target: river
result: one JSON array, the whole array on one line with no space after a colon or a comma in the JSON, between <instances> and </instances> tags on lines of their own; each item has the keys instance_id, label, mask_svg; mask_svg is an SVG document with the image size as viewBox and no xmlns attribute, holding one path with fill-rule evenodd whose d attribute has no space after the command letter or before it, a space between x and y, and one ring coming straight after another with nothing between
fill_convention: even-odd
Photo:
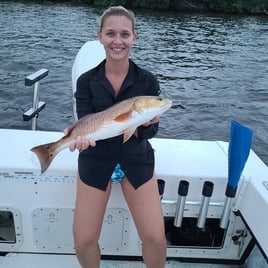
<instances>
[{"instance_id":1,"label":"river","mask_svg":"<svg viewBox=\"0 0 268 268\"><path fill-rule=\"evenodd\" d=\"M159 79L163 96L172 98L174 107L164 114L161 121L158 137L206 140L229 140L230 122L234 119L253 129L254 133L252 148L267 165L268 162L268 17L239 16L208 14L191 14L166 12L136 11L138 39L133 49L131 56L136 63L152 71ZM22 114L31 107L33 88L24 86L24 77L42 68L49 68L49 75L42 80L40 87L41 92L40 99L48 104L38 119L38 129L60 131L73 122L72 111L71 68L78 49L87 41L96 39L97 19L101 13L101 9L80 4L60 3L45 3L17 1L0 1L0 61L0 128L30 129L30 123L22 121Z\"/></svg>"}]
</instances>

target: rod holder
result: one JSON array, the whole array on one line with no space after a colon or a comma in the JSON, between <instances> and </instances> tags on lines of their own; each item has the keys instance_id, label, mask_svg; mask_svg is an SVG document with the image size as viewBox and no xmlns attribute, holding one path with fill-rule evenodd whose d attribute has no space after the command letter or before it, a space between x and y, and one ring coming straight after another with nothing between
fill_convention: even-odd
<instances>
[{"instance_id":1,"label":"rod holder","mask_svg":"<svg viewBox=\"0 0 268 268\"><path fill-rule=\"evenodd\" d=\"M202 195L203 195L198 218L197 223L197 227L201 229L203 229L205 225L206 220L209 206L210 199L212 195L213 191L214 184L213 183L209 181L205 181L203 185Z\"/></svg>"},{"instance_id":2,"label":"rod holder","mask_svg":"<svg viewBox=\"0 0 268 268\"><path fill-rule=\"evenodd\" d=\"M40 83L39 81L48 75L48 70L46 69L40 69L40 70L30 75L25 78L25 86L30 86L34 85L32 108L28 109L23 115L23 119L24 121L28 121L32 120L32 127L31 125L32 130L36 130L37 119L40 111L44 109L46 104L47 103L39 101L40 92L39 91L39 87Z\"/></svg>"},{"instance_id":3,"label":"rod holder","mask_svg":"<svg viewBox=\"0 0 268 268\"><path fill-rule=\"evenodd\" d=\"M185 180L181 180L179 184L178 190L178 194L176 210L174 218L174 223L173 223L175 227L181 227L184 211L186 199L187 194L188 196L189 182Z\"/></svg>"},{"instance_id":4,"label":"rod holder","mask_svg":"<svg viewBox=\"0 0 268 268\"><path fill-rule=\"evenodd\" d=\"M160 200L164 199L163 198L164 191L165 185L165 181L161 179L157 179L158 189L160 197Z\"/></svg>"},{"instance_id":5,"label":"rod holder","mask_svg":"<svg viewBox=\"0 0 268 268\"><path fill-rule=\"evenodd\" d=\"M226 197L224 205L223 210L221 217L219 226L223 229L227 229L226 228L228 224L231 211L232 202L234 197L235 197L237 188L234 189L233 187L228 184L227 183L226 191L225 193Z\"/></svg>"}]
</instances>

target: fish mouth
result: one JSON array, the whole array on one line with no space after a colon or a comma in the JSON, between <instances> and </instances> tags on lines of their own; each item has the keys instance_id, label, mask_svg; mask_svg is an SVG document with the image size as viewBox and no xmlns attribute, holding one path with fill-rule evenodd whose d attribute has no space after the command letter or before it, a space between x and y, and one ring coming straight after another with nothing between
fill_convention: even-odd
<instances>
[{"instance_id":1,"label":"fish mouth","mask_svg":"<svg viewBox=\"0 0 268 268\"><path fill-rule=\"evenodd\" d=\"M168 99L162 99L163 103L161 107L163 110L163 112L169 109L172 105L172 101Z\"/></svg>"}]
</instances>

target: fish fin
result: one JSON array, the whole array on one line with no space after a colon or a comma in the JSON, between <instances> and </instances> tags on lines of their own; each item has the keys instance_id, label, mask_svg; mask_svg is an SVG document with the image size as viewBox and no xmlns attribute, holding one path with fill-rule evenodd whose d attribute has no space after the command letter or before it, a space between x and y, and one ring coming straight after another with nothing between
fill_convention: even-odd
<instances>
[{"instance_id":1,"label":"fish fin","mask_svg":"<svg viewBox=\"0 0 268 268\"><path fill-rule=\"evenodd\" d=\"M41 167L41 173L44 173L47 169L51 163L53 159L54 159L58 152L56 149L55 144L58 142L51 142L53 143L49 143L37 146L32 148L31 151L33 151L37 156L39 160Z\"/></svg>"},{"instance_id":2,"label":"fish fin","mask_svg":"<svg viewBox=\"0 0 268 268\"><path fill-rule=\"evenodd\" d=\"M134 133L136 129L136 125L134 128L131 128L124 131L123 139L123 143L127 142Z\"/></svg>"},{"instance_id":3,"label":"fish fin","mask_svg":"<svg viewBox=\"0 0 268 268\"><path fill-rule=\"evenodd\" d=\"M124 122L129 121L129 120L132 116L132 112L125 112L127 113L123 113L118 116L114 119L114 121L119 122Z\"/></svg>"}]
</instances>

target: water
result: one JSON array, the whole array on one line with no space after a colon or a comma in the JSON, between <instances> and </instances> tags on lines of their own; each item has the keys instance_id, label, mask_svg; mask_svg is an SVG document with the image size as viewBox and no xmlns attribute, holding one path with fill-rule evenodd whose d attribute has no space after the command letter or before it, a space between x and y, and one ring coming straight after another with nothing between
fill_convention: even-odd
<instances>
[{"instance_id":1,"label":"water","mask_svg":"<svg viewBox=\"0 0 268 268\"><path fill-rule=\"evenodd\" d=\"M138 38L131 57L139 64L146 67L157 75L160 82L163 95L172 99L175 107L163 115L158 136L171 138L213 140L228 140L231 119L235 119L254 130L253 149L268 165L268 17L257 17L145 12L136 11ZM24 86L24 77L42 68L49 68L49 75L41 83L41 100L48 104L38 119L38 129L60 131L73 122L72 111L71 69L75 56L79 49L86 41L96 39L97 25L96 21L102 10L77 4L55 3L29 3L21 1L0 1L0 128L30 129L30 122L22 121L22 115L31 105L33 88ZM264 267L264 264L249 263L248 267ZM250 261L257 261L261 258L251 258Z\"/></svg>"},{"instance_id":2,"label":"water","mask_svg":"<svg viewBox=\"0 0 268 268\"><path fill-rule=\"evenodd\" d=\"M257 17L147 12L136 11L138 39L131 56L139 65L144 66L156 74L160 82L163 95L172 99L175 107L162 116L158 137L210 140L229 140L230 120L235 119L253 129L254 133L253 146L254 150L268 165L268 17ZM38 119L38 129L60 131L73 122L72 113L71 70L74 58L79 49L86 41L96 39L97 20L102 10L79 4L49 3L42 4L13 1L0 1L0 60L0 128L30 129L30 123L22 121L22 115L31 105L33 88L24 86L24 77L42 68L49 68L49 74L41 83L41 100L46 102L47 106Z\"/></svg>"}]
</instances>

